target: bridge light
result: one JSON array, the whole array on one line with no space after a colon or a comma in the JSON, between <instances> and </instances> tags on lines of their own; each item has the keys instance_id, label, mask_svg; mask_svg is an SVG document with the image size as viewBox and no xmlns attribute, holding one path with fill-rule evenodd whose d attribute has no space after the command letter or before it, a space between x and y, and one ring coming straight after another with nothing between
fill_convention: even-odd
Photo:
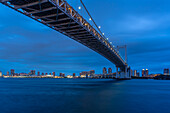
<instances>
[{"instance_id":1,"label":"bridge light","mask_svg":"<svg viewBox=\"0 0 170 113\"><path fill-rule=\"evenodd\" d=\"M79 6L78 9L81 10L81 6Z\"/></svg>"},{"instance_id":2,"label":"bridge light","mask_svg":"<svg viewBox=\"0 0 170 113\"><path fill-rule=\"evenodd\" d=\"M109 43L112 44L112 42Z\"/></svg>"},{"instance_id":3,"label":"bridge light","mask_svg":"<svg viewBox=\"0 0 170 113\"><path fill-rule=\"evenodd\" d=\"M93 19L89 18L90 21Z\"/></svg>"},{"instance_id":4,"label":"bridge light","mask_svg":"<svg viewBox=\"0 0 170 113\"><path fill-rule=\"evenodd\" d=\"M106 39L109 40L109 38Z\"/></svg>"},{"instance_id":5,"label":"bridge light","mask_svg":"<svg viewBox=\"0 0 170 113\"><path fill-rule=\"evenodd\" d=\"M97 27L100 29L101 27L102 26Z\"/></svg>"},{"instance_id":6,"label":"bridge light","mask_svg":"<svg viewBox=\"0 0 170 113\"><path fill-rule=\"evenodd\" d=\"M105 33L101 34L104 35L104 34Z\"/></svg>"}]
</instances>

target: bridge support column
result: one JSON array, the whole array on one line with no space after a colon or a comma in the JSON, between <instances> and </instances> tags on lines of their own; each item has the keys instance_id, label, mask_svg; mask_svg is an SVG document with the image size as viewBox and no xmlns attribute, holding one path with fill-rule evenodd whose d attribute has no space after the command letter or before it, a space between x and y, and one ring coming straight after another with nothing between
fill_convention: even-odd
<instances>
[{"instance_id":1,"label":"bridge support column","mask_svg":"<svg viewBox=\"0 0 170 113\"><path fill-rule=\"evenodd\" d=\"M116 67L116 79L120 78L119 77L119 73L118 70L119 72L119 67Z\"/></svg>"},{"instance_id":2,"label":"bridge support column","mask_svg":"<svg viewBox=\"0 0 170 113\"><path fill-rule=\"evenodd\" d=\"M121 68L119 73L118 70L120 68L116 67L116 79L121 80L127 80L131 79L130 74L130 68L129 68L127 66L123 69Z\"/></svg>"}]
</instances>

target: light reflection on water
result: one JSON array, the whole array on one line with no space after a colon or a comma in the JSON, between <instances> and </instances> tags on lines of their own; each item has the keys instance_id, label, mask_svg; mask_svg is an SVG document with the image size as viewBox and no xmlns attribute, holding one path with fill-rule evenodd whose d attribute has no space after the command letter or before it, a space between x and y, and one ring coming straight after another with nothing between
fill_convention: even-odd
<instances>
[{"instance_id":1,"label":"light reflection on water","mask_svg":"<svg viewBox=\"0 0 170 113\"><path fill-rule=\"evenodd\" d=\"M169 110L170 102L170 81L141 80L120 81L110 80L105 80L97 79L99 80L91 79L0 79L0 113L128 113L152 113L150 112L159 113L170 113L170 108Z\"/></svg>"}]
</instances>

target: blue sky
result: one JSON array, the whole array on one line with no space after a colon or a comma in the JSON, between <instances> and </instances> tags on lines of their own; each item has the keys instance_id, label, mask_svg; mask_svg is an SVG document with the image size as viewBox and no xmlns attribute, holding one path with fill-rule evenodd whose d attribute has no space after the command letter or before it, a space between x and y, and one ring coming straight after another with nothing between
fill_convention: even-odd
<instances>
[{"instance_id":1,"label":"blue sky","mask_svg":"<svg viewBox=\"0 0 170 113\"><path fill-rule=\"evenodd\" d=\"M84 46L53 30L1 4L0 5L0 63L1 61L0 70L4 73L12 68L13 68L18 72L28 72L32 69L42 72L63 72L67 74L71 74L74 72L78 73L82 71L87 71L92 69L96 70L96 73L101 73L103 67L111 67L115 70L115 65L110 62L103 57L91 50ZM102 27L101 29L109 39L115 45L128 45L128 62L132 69L136 69L140 71L144 68L148 68L150 71L150 73L162 73L164 68L170 68L170 43L170 6L169 8L170 0L105 0L103 3L103 0L84 0L85 4L98 25ZM67 0L77 11L79 6L81 5L79 0ZM87 20L88 17L84 10L78 12L83 15ZM121 51L123 56L125 54Z\"/></svg>"}]
</instances>

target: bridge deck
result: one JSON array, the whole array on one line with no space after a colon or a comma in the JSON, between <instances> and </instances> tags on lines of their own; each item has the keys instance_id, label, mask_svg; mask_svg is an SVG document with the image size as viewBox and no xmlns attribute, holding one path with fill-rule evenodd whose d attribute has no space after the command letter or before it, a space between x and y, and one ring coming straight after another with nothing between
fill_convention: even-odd
<instances>
[{"instance_id":1,"label":"bridge deck","mask_svg":"<svg viewBox=\"0 0 170 113\"><path fill-rule=\"evenodd\" d=\"M42 23L51 28L71 38L88 47L107 58L110 61L119 67L123 67L123 69L126 65L123 59L122 58L112 45L100 34L80 15L65 1L63 0L0 0L1 3L25 15L30 17L35 20Z\"/></svg>"}]
</instances>

